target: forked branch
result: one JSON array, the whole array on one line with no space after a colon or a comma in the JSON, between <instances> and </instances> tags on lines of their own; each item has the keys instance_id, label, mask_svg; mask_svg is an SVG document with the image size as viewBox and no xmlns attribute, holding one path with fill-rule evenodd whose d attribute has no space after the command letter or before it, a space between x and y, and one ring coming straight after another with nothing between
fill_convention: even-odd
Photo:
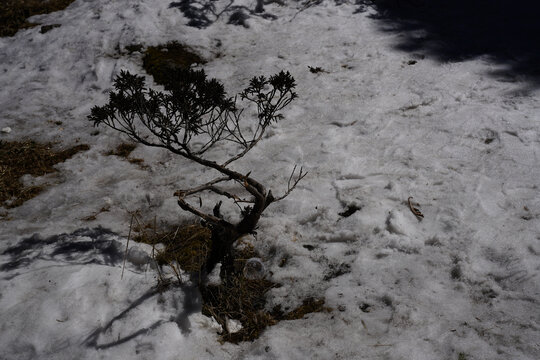
<instances>
[{"instance_id":1,"label":"forked branch","mask_svg":"<svg viewBox=\"0 0 540 360\"><path fill-rule=\"evenodd\" d=\"M282 200L286 197L295 189L298 184L298 183L309 173L305 171L304 172L302 167L300 167L300 169L298 173L296 173L297 167L297 165L295 165L292 171L288 180L287 186L287 190L283 195L279 197L274 199L274 201L278 201Z\"/></svg>"},{"instance_id":2,"label":"forked branch","mask_svg":"<svg viewBox=\"0 0 540 360\"><path fill-rule=\"evenodd\" d=\"M257 108L257 115L252 124L243 124L242 115L243 109L237 107L238 98L227 96L221 83L214 79L207 79L203 70L171 69L163 92L145 88L145 78L123 71L114 81L115 90L110 93L109 102L102 107L94 106L88 118L96 125L104 124L126 135L135 141L148 146L164 148L174 153L220 173L220 177L189 189L177 191L178 203L181 208L218 227L229 229L227 242L231 243L240 235L254 231L262 213L270 204L288 196L307 173L295 166L289 178L285 194L277 198L249 174L244 175L232 169L230 165L244 156L261 141L265 132L272 123L280 121L283 117L279 112L292 102L298 95L293 91L296 85L292 76L287 72L281 72L270 77L254 77L247 88L239 95L240 100ZM213 214L206 213L189 204L186 197L208 191L233 201L241 211L241 220L235 224L223 220L217 204ZM206 156L221 142L232 142L239 145L238 152L219 162ZM238 191L226 190L222 185L228 182L238 185ZM246 191L250 194L247 198L240 193ZM251 204L242 208L239 203Z\"/></svg>"}]
</instances>

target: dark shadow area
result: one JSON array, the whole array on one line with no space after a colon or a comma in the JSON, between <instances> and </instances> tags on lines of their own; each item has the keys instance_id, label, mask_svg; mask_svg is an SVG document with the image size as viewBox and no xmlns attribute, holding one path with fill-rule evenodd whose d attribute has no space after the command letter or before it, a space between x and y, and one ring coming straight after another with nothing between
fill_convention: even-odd
<instances>
[{"instance_id":1,"label":"dark shadow area","mask_svg":"<svg viewBox=\"0 0 540 360\"><path fill-rule=\"evenodd\" d=\"M235 0L230 0L226 2L215 0L181 0L170 3L169 8L176 8L180 10L189 21L188 25L193 27L202 28L206 28L222 17L228 18L228 24L237 25L249 28L247 21L250 17L255 16L273 20L276 16L264 11L264 5L273 2L277 2L281 0L272 0L268 1L258 0L253 0L252 6L248 6L235 4Z\"/></svg>"},{"instance_id":2,"label":"dark shadow area","mask_svg":"<svg viewBox=\"0 0 540 360\"><path fill-rule=\"evenodd\" d=\"M145 302L154 299L153 301L160 302L158 298L165 290L157 286L149 290L134 301L127 307L103 326L97 327L83 342L86 346L93 347L97 349L104 349L123 344L137 337L146 335L153 330L168 322L176 322L183 335L191 333L191 325L189 318L190 314L201 312L202 306L202 302L197 283L193 277L191 282L181 284L169 285L166 291L172 291L176 293L182 293L183 296L173 296L173 309L183 309L172 318L167 320L163 319L152 322L149 326L142 327L139 329L135 329L130 333L117 338L113 341L100 341L101 337L111 337L110 332L113 326L116 322L121 321L128 316L128 314ZM182 297L183 302L182 306L176 302Z\"/></svg>"},{"instance_id":3,"label":"dark shadow area","mask_svg":"<svg viewBox=\"0 0 540 360\"><path fill-rule=\"evenodd\" d=\"M503 69L489 73L498 79L509 82L525 80L535 87L540 86L540 2L529 0L515 1L503 0L358 0L358 11L364 11L367 5L374 7L378 13L372 17L380 20L381 29L402 34L402 40L395 46L401 50L421 55L432 56L441 62L453 62L466 60L481 56L488 56L493 63L503 65Z\"/></svg>"},{"instance_id":4,"label":"dark shadow area","mask_svg":"<svg viewBox=\"0 0 540 360\"><path fill-rule=\"evenodd\" d=\"M188 316L202 310L202 300L198 285L198 273L191 274L190 281L183 283L158 283L132 302L104 325L98 327L82 342L86 345L100 349L113 347L129 341L137 337L146 335L163 324L169 322L175 322L183 334L191 333L191 324ZM102 227L80 229L73 232L43 238L37 234L23 240L0 253L9 259L0 265L0 272L7 273L3 280L9 280L15 278L24 270L35 271L56 266L72 266L92 264L120 267L124 261L125 245L118 239L118 235ZM142 326L121 337L114 337L113 342L110 334L112 326L127 319L134 312L144 303L148 301L163 303L163 298L169 298L168 306L180 310L168 319L160 319L152 322L146 326ZM128 254L126 267L130 267L132 271L140 270L145 265L141 263L129 263L130 259ZM50 261L51 265L42 266L38 269L31 269L33 263L40 260Z\"/></svg>"},{"instance_id":5,"label":"dark shadow area","mask_svg":"<svg viewBox=\"0 0 540 360\"><path fill-rule=\"evenodd\" d=\"M114 317L105 325L94 330L91 335L86 338L83 343L89 346L99 349L103 349L122 344L140 335L147 333L161 325L165 321L161 320L152 323L150 326L134 331L128 335L119 338L115 341L107 343L98 344L99 337L107 332L112 326L116 322L126 317L128 313L143 303L159 294L158 289L151 289L134 301L124 310Z\"/></svg>"},{"instance_id":6,"label":"dark shadow area","mask_svg":"<svg viewBox=\"0 0 540 360\"><path fill-rule=\"evenodd\" d=\"M116 234L104 228L98 227L93 229L81 229L69 234L54 235L46 238L42 238L37 234L21 241L16 245L5 250L2 255L9 257L9 261L0 265L0 271L5 272L16 270L25 267L38 260L47 260L62 263L68 263L72 265L97 264L113 266L123 263L123 253L121 249L121 243L114 238Z\"/></svg>"}]
</instances>

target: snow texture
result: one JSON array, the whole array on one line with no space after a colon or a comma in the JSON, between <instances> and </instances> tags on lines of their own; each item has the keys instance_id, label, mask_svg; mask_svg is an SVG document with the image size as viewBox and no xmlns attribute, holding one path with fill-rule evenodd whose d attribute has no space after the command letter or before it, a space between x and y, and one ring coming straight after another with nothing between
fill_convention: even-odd
<instances>
[{"instance_id":1,"label":"snow texture","mask_svg":"<svg viewBox=\"0 0 540 360\"><path fill-rule=\"evenodd\" d=\"M14 37L0 39L0 123L0 141L27 139L53 141L64 147L86 142L91 148L56 166L59 172L44 176L47 190L18 208L0 211L0 359L12 360L37 359L450 359L540 359L540 110L539 91L526 76L499 77L492 74L511 71L485 54L446 63L419 48L410 53L398 47L404 30L381 18L374 7L343 2L278 2L234 1L232 11L227 0L206 2L159 0L76 0L66 10L31 18L31 22L62 25L42 35L38 27L18 32ZM143 75L141 53L124 51L131 44L157 45L174 40L190 46L209 62L203 66L209 75L222 81L231 95L242 90L252 76L287 70L296 78L299 98L284 111L284 119L234 169L251 173L277 193L286 190L287 175L296 163L310 172L289 197L268 207L253 244L261 254L269 278L283 285L268 292L269 307L279 304L291 310L307 297L324 297L332 312L308 314L304 319L279 322L252 343L219 344L217 322L200 314L201 302L196 286L189 281L163 292L156 289L157 275L149 246L130 242L123 277L122 270L131 211L166 224L194 220L177 206L173 193L213 174L167 152L138 146L131 156L144 159L144 167L105 153L126 140L107 128L93 128L86 118L92 106L105 104L114 78L122 69ZM412 214L407 199L411 198L425 218ZM204 5L211 4L215 10L205 13Z\"/></svg>"}]
</instances>

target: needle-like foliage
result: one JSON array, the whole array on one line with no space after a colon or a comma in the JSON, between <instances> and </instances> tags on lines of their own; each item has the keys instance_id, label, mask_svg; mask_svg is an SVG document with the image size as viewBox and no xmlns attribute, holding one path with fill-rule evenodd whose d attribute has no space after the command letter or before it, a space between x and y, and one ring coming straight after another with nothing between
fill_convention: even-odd
<instances>
[{"instance_id":1,"label":"needle-like foliage","mask_svg":"<svg viewBox=\"0 0 540 360\"><path fill-rule=\"evenodd\" d=\"M163 91L157 91L146 87L144 77L124 71L115 79L114 86L115 90L110 92L109 102L105 105L92 108L89 119L96 126L104 124L123 133L133 140L148 146L164 148L178 155L219 172L220 176L193 188L176 191L180 208L198 216L211 225L219 241L214 246L211 262L219 261L229 251L233 242L240 236L254 231L262 213L270 203L284 199L307 173L295 166L289 178L287 190L282 196L276 197L250 174L240 173L231 168L231 164L241 158L259 142L269 126L283 118L280 112L298 96L294 91L296 84L290 73L283 71L268 78L263 76L251 78L249 86L236 97L228 97L222 84L215 79L208 79L203 70L183 69L171 69ZM221 201L216 204L212 213L205 213L187 201L187 197L203 192L211 192L235 203L240 211L240 221L232 223L224 219L220 211ZM209 151L224 142L236 143L237 152L224 158ZM245 120L243 116L243 108L237 107L238 102L255 106L258 116ZM227 181L237 184L238 190L233 192L222 187Z\"/></svg>"}]
</instances>

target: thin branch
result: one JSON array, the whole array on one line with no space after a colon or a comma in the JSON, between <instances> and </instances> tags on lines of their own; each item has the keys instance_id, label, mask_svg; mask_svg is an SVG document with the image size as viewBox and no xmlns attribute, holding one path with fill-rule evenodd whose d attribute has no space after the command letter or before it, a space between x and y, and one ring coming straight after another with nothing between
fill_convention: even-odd
<instances>
[{"instance_id":1,"label":"thin branch","mask_svg":"<svg viewBox=\"0 0 540 360\"><path fill-rule=\"evenodd\" d=\"M223 225L227 227L232 227L232 224L224 220L214 216L202 212L196 209L189 204L181 197L179 197L178 202L179 206L184 210L190 212L208 222L219 225Z\"/></svg>"},{"instance_id":2,"label":"thin branch","mask_svg":"<svg viewBox=\"0 0 540 360\"><path fill-rule=\"evenodd\" d=\"M288 180L287 187L287 191L281 196L274 199L274 202L279 201L283 199L289 195L296 187L299 182L308 174L308 172L304 172L302 167L301 166L300 170L296 176L295 175L297 167L297 165L295 165Z\"/></svg>"},{"instance_id":3,"label":"thin branch","mask_svg":"<svg viewBox=\"0 0 540 360\"><path fill-rule=\"evenodd\" d=\"M248 200L240 198L236 195L223 190L214 186L211 186L206 189L220 195L224 196L230 199L233 199L235 203L240 202L247 203L251 203L255 202L252 200Z\"/></svg>"},{"instance_id":4,"label":"thin branch","mask_svg":"<svg viewBox=\"0 0 540 360\"><path fill-rule=\"evenodd\" d=\"M123 279L123 277L125 266L128 250L129 241L130 241L131 234L133 223L134 214L132 214L129 231L128 238L126 243L126 247L124 255L123 264L122 268L121 279Z\"/></svg>"},{"instance_id":5,"label":"thin branch","mask_svg":"<svg viewBox=\"0 0 540 360\"><path fill-rule=\"evenodd\" d=\"M235 203L254 203L254 200L243 199L236 195L219 188L215 186L214 187L212 182L205 184L192 189L186 190L179 190L174 193L174 196L182 197L186 197L203 191L211 191L217 194L228 198L234 200ZM219 180L223 179L228 180L232 180L229 178L219 178L221 179L216 179L215 183L219 182Z\"/></svg>"},{"instance_id":6,"label":"thin branch","mask_svg":"<svg viewBox=\"0 0 540 360\"><path fill-rule=\"evenodd\" d=\"M201 185L197 187L186 190L179 190L173 194L175 195L173 196L181 196L183 197L194 194L198 192L203 191L216 184L220 182L227 181L231 180L231 177L221 177L211 180L211 181Z\"/></svg>"},{"instance_id":7,"label":"thin branch","mask_svg":"<svg viewBox=\"0 0 540 360\"><path fill-rule=\"evenodd\" d=\"M220 166L224 167L246 155L261 139L264 134L264 129L257 138L249 142L243 151L231 158L222 164Z\"/></svg>"}]
</instances>

